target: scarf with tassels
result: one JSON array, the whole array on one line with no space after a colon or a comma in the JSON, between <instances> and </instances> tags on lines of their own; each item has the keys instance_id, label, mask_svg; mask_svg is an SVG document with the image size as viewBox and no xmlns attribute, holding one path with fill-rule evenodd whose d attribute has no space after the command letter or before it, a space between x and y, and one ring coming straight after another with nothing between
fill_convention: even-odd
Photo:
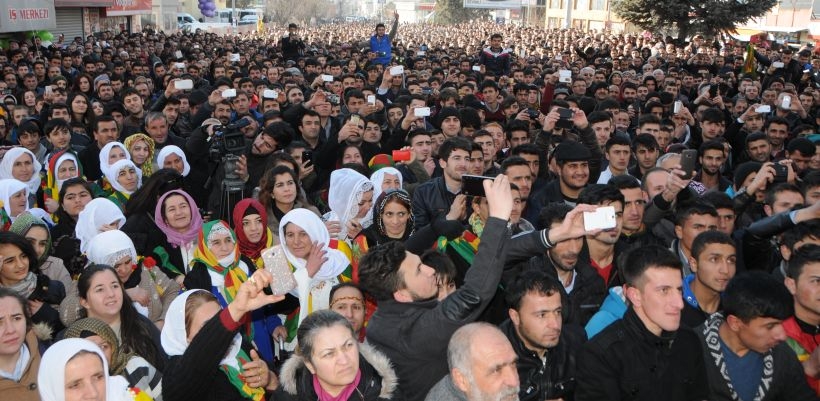
<instances>
[{"instance_id":1,"label":"scarf with tassels","mask_svg":"<svg viewBox=\"0 0 820 401\"><path fill-rule=\"evenodd\" d=\"M238 247L234 246L233 254L230 263L225 267L221 262L213 253L209 247L209 239L215 235L220 233L229 234L236 244L236 235L223 220L217 220L203 224L193 256L194 261L202 263L210 270L224 277L224 287L219 289L227 303L232 302L238 291L242 283L248 279L246 272L239 266L239 252Z\"/></svg>"},{"instance_id":2,"label":"scarf with tassels","mask_svg":"<svg viewBox=\"0 0 820 401\"><path fill-rule=\"evenodd\" d=\"M435 247L439 252L445 252L448 246L452 249L471 266L472 264L480 242L480 238L471 232L466 230L462 234L462 235L453 240L447 240L445 236L440 236L437 240Z\"/></svg>"}]
</instances>

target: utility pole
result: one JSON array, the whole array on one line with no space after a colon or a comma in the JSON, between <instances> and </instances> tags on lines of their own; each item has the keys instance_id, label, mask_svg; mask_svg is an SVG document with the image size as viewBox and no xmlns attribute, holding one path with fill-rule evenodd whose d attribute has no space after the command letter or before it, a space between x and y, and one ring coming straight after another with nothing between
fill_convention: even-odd
<instances>
[{"instance_id":1,"label":"utility pole","mask_svg":"<svg viewBox=\"0 0 820 401\"><path fill-rule=\"evenodd\" d=\"M571 28L572 14L572 6L573 0L566 0L565 7L566 7L565 14L565 18L563 26L564 29L568 29Z\"/></svg>"}]
</instances>

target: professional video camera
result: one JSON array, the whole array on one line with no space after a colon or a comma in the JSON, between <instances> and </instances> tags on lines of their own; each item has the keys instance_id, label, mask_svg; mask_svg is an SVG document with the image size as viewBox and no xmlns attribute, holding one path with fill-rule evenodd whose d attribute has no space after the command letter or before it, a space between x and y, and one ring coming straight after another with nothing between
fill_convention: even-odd
<instances>
[{"instance_id":1,"label":"professional video camera","mask_svg":"<svg viewBox=\"0 0 820 401\"><path fill-rule=\"evenodd\" d=\"M223 181L223 189L232 192L243 187L244 183L236 173L237 163L240 157L246 149L245 137L241 129L250 125L250 121L244 118L231 124L213 127L214 133L211 139L211 144L209 150L209 157L211 161L223 164L225 173L225 177Z\"/></svg>"}]
</instances>

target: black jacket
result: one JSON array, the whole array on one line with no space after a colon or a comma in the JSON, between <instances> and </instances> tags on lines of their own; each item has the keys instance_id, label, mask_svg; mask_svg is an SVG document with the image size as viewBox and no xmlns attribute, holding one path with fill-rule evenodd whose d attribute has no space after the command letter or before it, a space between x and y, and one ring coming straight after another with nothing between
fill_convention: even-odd
<instances>
[{"instance_id":1,"label":"black jacket","mask_svg":"<svg viewBox=\"0 0 820 401\"><path fill-rule=\"evenodd\" d=\"M527 204L524 214L525 219L529 221L538 229L542 229L547 228L541 226L539 222L539 217L541 209L551 203L566 202L561 192L559 178L555 178L547 183L544 187L530 195Z\"/></svg>"},{"instance_id":2,"label":"black jacket","mask_svg":"<svg viewBox=\"0 0 820 401\"><path fill-rule=\"evenodd\" d=\"M378 309L370 318L367 329L367 341L390 358L399 378L399 389L408 401L422 401L429 390L449 372L446 355L448 340L457 329L475 320L490 301L495 293L502 271L500 267L505 262L510 236L504 220L490 217L487 222L474 263L465 280L465 284L442 301L434 300L403 303L392 299L380 301Z\"/></svg>"},{"instance_id":3,"label":"black jacket","mask_svg":"<svg viewBox=\"0 0 820 401\"><path fill-rule=\"evenodd\" d=\"M578 356L576 401L632 400L653 401L699 401L708 399L708 387L703 357L697 335L690 330L682 328L675 332L664 332L661 337L656 336L647 329L631 306L622 319L613 323L584 345Z\"/></svg>"},{"instance_id":4,"label":"black jacket","mask_svg":"<svg viewBox=\"0 0 820 401\"><path fill-rule=\"evenodd\" d=\"M381 401L401 399L397 394L398 379L391 365L391 361L383 354L366 344L359 344L359 368L361 372L361 378L356 391L350 396L349 400L362 401ZM300 355L294 354L284 364L279 378L281 384L275 393L275 399L286 401L314 401L318 399L313 383L313 376L306 367L303 359Z\"/></svg>"},{"instance_id":5,"label":"black jacket","mask_svg":"<svg viewBox=\"0 0 820 401\"><path fill-rule=\"evenodd\" d=\"M576 356L586 339L586 334L581 327L574 325L563 325L558 344L547 350L544 361L534 352L528 349L520 339L511 321L507 320L501 324L500 328L510 341L518 357L517 367L520 384L519 400L524 401L538 401L554 399L562 399L566 401L574 400L576 364Z\"/></svg>"},{"instance_id":6,"label":"black jacket","mask_svg":"<svg viewBox=\"0 0 820 401\"><path fill-rule=\"evenodd\" d=\"M597 311L607 295L607 287L601 277L588 262L589 258L580 255L575 267L575 280L573 291L567 295L569 303L569 309L566 321L584 326ZM538 269L543 271L552 278L558 280L557 269L545 252L544 254L534 257L529 262L529 269Z\"/></svg>"},{"instance_id":7,"label":"black jacket","mask_svg":"<svg viewBox=\"0 0 820 401\"><path fill-rule=\"evenodd\" d=\"M412 201L412 212L415 222L417 228L425 227L438 218L445 215L449 212L451 206L455 201L456 195L448 190L443 177L436 177L417 187L414 193Z\"/></svg>"}]
</instances>

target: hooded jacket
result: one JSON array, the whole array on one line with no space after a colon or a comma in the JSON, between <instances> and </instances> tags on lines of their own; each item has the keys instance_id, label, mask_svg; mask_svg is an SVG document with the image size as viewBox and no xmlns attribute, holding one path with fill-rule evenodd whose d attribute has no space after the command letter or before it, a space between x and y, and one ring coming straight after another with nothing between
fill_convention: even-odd
<instances>
[{"instance_id":1,"label":"hooded jacket","mask_svg":"<svg viewBox=\"0 0 820 401\"><path fill-rule=\"evenodd\" d=\"M361 379L357 387L357 391L351 394L350 400L372 401L400 399L397 395L397 389L398 379L389 359L383 354L367 344L359 344L359 368L361 372ZM276 399L313 401L319 399L313 387L313 375L307 368L302 356L295 354L283 364L279 378L281 384L275 393Z\"/></svg>"}]
</instances>

